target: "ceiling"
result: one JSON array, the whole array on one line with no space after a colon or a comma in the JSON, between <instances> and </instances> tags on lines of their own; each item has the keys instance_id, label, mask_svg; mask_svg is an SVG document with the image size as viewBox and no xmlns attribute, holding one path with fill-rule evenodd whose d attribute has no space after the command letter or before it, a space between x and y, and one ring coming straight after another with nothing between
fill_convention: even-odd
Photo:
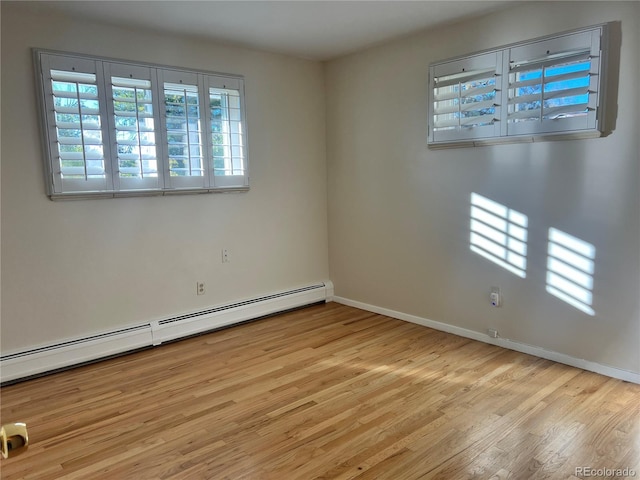
<instances>
[{"instance_id":1,"label":"ceiling","mask_svg":"<svg viewBox=\"0 0 640 480\"><path fill-rule=\"evenodd\" d=\"M253 1L56 1L28 2L31 9L45 13L53 11L69 16L89 19L105 23L137 27L199 37L252 48L316 60L327 60L358 51L377 44L415 32L487 13L506 6L515 1L497 0L444 0L400 1L388 0L326 1L308 0L286 1L271 0Z\"/></svg>"}]
</instances>

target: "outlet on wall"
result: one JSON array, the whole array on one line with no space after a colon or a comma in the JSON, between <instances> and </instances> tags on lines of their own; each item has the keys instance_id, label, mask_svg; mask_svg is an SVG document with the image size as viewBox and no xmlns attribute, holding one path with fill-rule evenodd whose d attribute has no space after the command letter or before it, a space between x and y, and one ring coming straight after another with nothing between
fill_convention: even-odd
<instances>
[{"instance_id":1,"label":"outlet on wall","mask_svg":"<svg viewBox=\"0 0 640 480\"><path fill-rule=\"evenodd\" d=\"M222 263L229 263L230 261L229 249L223 248L221 253Z\"/></svg>"},{"instance_id":2,"label":"outlet on wall","mask_svg":"<svg viewBox=\"0 0 640 480\"><path fill-rule=\"evenodd\" d=\"M205 293L205 283L203 282L197 282L197 287L196 291L197 295L204 295Z\"/></svg>"},{"instance_id":3,"label":"outlet on wall","mask_svg":"<svg viewBox=\"0 0 640 480\"><path fill-rule=\"evenodd\" d=\"M500 307L502 302L501 294L500 289L499 287L491 287L490 298L492 307Z\"/></svg>"}]
</instances>

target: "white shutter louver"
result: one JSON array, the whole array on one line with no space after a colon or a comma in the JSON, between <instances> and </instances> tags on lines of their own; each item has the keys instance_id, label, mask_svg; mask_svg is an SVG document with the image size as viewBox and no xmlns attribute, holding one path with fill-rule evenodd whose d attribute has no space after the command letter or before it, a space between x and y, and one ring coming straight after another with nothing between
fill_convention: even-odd
<instances>
[{"instance_id":1,"label":"white shutter louver","mask_svg":"<svg viewBox=\"0 0 640 480\"><path fill-rule=\"evenodd\" d=\"M208 89L210 133L209 137L213 163L213 180L216 186L239 187L246 185L247 162L245 133L243 126L243 109L242 82L239 80L233 83L212 77L208 77Z\"/></svg>"},{"instance_id":2,"label":"white shutter louver","mask_svg":"<svg viewBox=\"0 0 640 480\"><path fill-rule=\"evenodd\" d=\"M128 79L116 77L111 77L113 93L114 117L116 136L116 142L118 149L118 160L120 176L141 178L158 176L157 156L156 154L151 82L147 80Z\"/></svg>"},{"instance_id":3,"label":"white shutter louver","mask_svg":"<svg viewBox=\"0 0 640 480\"><path fill-rule=\"evenodd\" d=\"M166 119L166 130L168 139L169 167L171 176L204 176L203 154L202 150L200 112L198 89L197 85L188 85L165 83L164 92Z\"/></svg>"},{"instance_id":4,"label":"white shutter louver","mask_svg":"<svg viewBox=\"0 0 640 480\"><path fill-rule=\"evenodd\" d=\"M69 178L104 178L105 174L103 142L100 119L100 113L97 87L95 74L91 74L51 70L53 104L60 160L61 176Z\"/></svg>"},{"instance_id":5,"label":"white shutter louver","mask_svg":"<svg viewBox=\"0 0 640 480\"><path fill-rule=\"evenodd\" d=\"M580 130L597 129L596 113L600 88L600 31L589 31L556 38L510 49L508 84L507 130L509 135L517 135L535 133L549 133Z\"/></svg>"},{"instance_id":6,"label":"white shutter louver","mask_svg":"<svg viewBox=\"0 0 640 480\"><path fill-rule=\"evenodd\" d=\"M528 63L515 65L510 69L508 122L550 119L557 118L561 115L570 116L587 114L588 110L588 104L590 68L589 52L582 52L578 54L570 54L564 59L532 65Z\"/></svg>"},{"instance_id":7,"label":"white shutter louver","mask_svg":"<svg viewBox=\"0 0 640 480\"><path fill-rule=\"evenodd\" d=\"M495 69L474 71L440 77L434 79L436 87L434 93L434 113L435 117L434 126L435 131L459 127L468 127L484 125L489 125L495 121L495 104L496 100Z\"/></svg>"},{"instance_id":8,"label":"white shutter louver","mask_svg":"<svg viewBox=\"0 0 640 480\"><path fill-rule=\"evenodd\" d=\"M111 125L112 142L114 155L114 169L117 173L114 179L117 189L125 191L138 190L156 190L162 187L162 177L160 173L159 152L156 128L158 124L157 92L152 81L153 75L150 68L116 63L105 63L105 76L108 82L108 95L110 99L108 108Z\"/></svg>"},{"instance_id":9,"label":"white shutter louver","mask_svg":"<svg viewBox=\"0 0 640 480\"><path fill-rule=\"evenodd\" d=\"M46 56L41 64L44 101L46 107L46 127L51 163L47 166L52 180L50 187L51 192L105 191L112 187L108 161L109 156L106 129L103 121L104 111L104 91L101 81L101 68L95 61L65 57Z\"/></svg>"},{"instance_id":10,"label":"white shutter louver","mask_svg":"<svg viewBox=\"0 0 640 480\"><path fill-rule=\"evenodd\" d=\"M430 115L430 141L435 143L445 141L491 137L499 134L500 120L501 85L500 80L502 64L502 55L498 52L489 53L434 66L430 68L430 87L432 115Z\"/></svg>"}]
</instances>

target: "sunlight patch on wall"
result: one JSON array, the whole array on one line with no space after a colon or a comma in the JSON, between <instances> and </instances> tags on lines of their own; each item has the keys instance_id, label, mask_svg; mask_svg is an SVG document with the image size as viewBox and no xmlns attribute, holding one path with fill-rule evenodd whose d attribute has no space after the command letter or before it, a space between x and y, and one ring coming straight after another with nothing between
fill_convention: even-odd
<instances>
[{"instance_id":1,"label":"sunlight patch on wall","mask_svg":"<svg viewBox=\"0 0 640 480\"><path fill-rule=\"evenodd\" d=\"M596 250L594 246L555 228L549 228L549 234L546 287L547 292L590 315L595 315L592 305L594 262Z\"/></svg>"},{"instance_id":2,"label":"sunlight patch on wall","mask_svg":"<svg viewBox=\"0 0 640 480\"><path fill-rule=\"evenodd\" d=\"M527 232L528 220L527 216L476 193L471 193L470 249L476 253L522 278L526 278Z\"/></svg>"}]
</instances>

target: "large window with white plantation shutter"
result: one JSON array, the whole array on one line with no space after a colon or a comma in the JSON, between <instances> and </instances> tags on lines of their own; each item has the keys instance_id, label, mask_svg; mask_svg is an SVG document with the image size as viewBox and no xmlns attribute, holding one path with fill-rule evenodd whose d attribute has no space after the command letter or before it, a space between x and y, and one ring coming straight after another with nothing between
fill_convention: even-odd
<instances>
[{"instance_id":1,"label":"large window with white plantation shutter","mask_svg":"<svg viewBox=\"0 0 640 480\"><path fill-rule=\"evenodd\" d=\"M157 194L239 190L248 190L248 174L244 104L244 89L242 77L95 58L80 55L34 50L45 136L45 160L48 194L53 198Z\"/></svg>"},{"instance_id":2,"label":"large window with white plantation shutter","mask_svg":"<svg viewBox=\"0 0 640 480\"><path fill-rule=\"evenodd\" d=\"M433 147L468 146L506 142L556 138L582 138L600 136L605 132L604 122L607 31L606 24L498 48L490 51L431 64L429 71L429 145Z\"/></svg>"}]
</instances>

